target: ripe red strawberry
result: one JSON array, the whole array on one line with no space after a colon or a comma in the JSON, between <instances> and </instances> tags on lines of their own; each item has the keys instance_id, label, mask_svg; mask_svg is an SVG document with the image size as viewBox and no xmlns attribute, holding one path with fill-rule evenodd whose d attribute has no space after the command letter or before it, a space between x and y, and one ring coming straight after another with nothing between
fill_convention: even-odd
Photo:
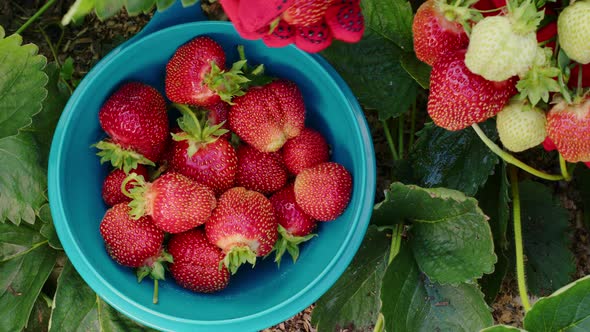
<instances>
[{"instance_id":1,"label":"ripe red strawberry","mask_svg":"<svg viewBox=\"0 0 590 332\"><path fill-rule=\"evenodd\" d=\"M428 0L419 7L414 17L412 25L414 48L417 58L426 63L432 66L439 56L447 52L467 48L469 39L462 25L458 22L448 20L445 16L443 8L434 0Z\"/></svg>"},{"instance_id":2,"label":"ripe red strawberry","mask_svg":"<svg viewBox=\"0 0 590 332\"><path fill-rule=\"evenodd\" d=\"M427 107L427 111L436 125L454 131L463 129L475 123L481 122L497 114L504 106L516 91L515 84L515 78L500 82L489 81L478 75L472 73L465 65L465 50L458 50L441 55L438 61L433 66L430 79L430 90Z\"/></svg>"},{"instance_id":3,"label":"ripe red strawberry","mask_svg":"<svg viewBox=\"0 0 590 332\"><path fill-rule=\"evenodd\" d=\"M351 43L355 43L361 40L364 33L364 18L360 6L360 1L356 0L340 0L334 2L326 11L325 17L326 23L330 29L334 38L340 40Z\"/></svg>"},{"instance_id":4,"label":"ripe red strawberry","mask_svg":"<svg viewBox=\"0 0 590 332\"><path fill-rule=\"evenodd\" d=\"M350 173L340 164L333 162L326 162L304 170L297 175L294 185L294 190L296 201L305 213L320 221L330 221L335 219L342 214L347 206L351 196L352 186L352 178Z\"/></svg>"},{"instance_id":5,"label":"ripe red strawberry","mask_svg":"<svg viewBox=\"0 0 590 332\"><path fill-rule=\"evenodd\" d=\"M225 255L218 247L208 242L204 232L201 228L189 230L185 232L173 235L168 243L168 251L173 258L173 263L168 267L173 277L180 286L197 292L208 293L216 292L226 288L229 282L229 272L225 266L219 267Z\"/></svg>"},{"instance_id":6,"label":"ripe red strawberry","mask_svg":"<svg viewBox=\"0 0 590 332\"><path fill-rule=\"evenodd\" d=\"M117 204L131 201L132 200L121 191L121 186L123 182L127 175L123 170L119 169L115 169L108 174L105 178L102 189L102 197L105 202L108 206L113 206ZM148 173L147 169L142 165L138 165L137 168L130 170L130 173L134 173L143 176L144 178L148 178ZM126 189L129 191L134 185L134 181L129 181L126 186Z\"/></svg>"},{"instance_id":7,"label":"ripe red strawberry","mask_svg":"<svg viewBox=\"0 0 590 332\"><path fill-rule=\"evenodd\" d=\"M224 50L217 42L206 36L199 36L178 48L166 66L165 88L167 97L174 103L207 106L223 101L229 102L233 96L243 94L240 85L248 81L242 74L241 69L245 61L238 62L227 72L225 65L226 59Z\"/></svg>"},{"instance_id":8,"label":"ripe red strawberry","mask_svg":"<svg viewBox=\"0 0 590 332\"><path fill-rule=\"evenodd\" d=\"M138 184L127 194L134 199L128 204L133 209L131 213L136 219L144 215L151 216L155 225L168 233L179 233L203 224L207 221L216 205L215 193L208 187L197 182L181 174L173 172L168 172L151 183L147 183L143 178L131 173L125 181L135 180Z\"/></svg>"},{"instance_id":9,"label":"ripe red strawberry","mask_svg":"<svg viewBox=\"0 0 590 332\"><path fill-rule=\"evenodd\" d=\"M178 121L181 131L173 134L173 140L169 160L169 169L189 177L213 189L216 194L220 194L234 185L237 167L237 158L235 150L228 140L221 137L228 131L220 128L221 124L211 126L198 119L193 111L183 105L176 105L184 115Z\"/></svg>"},{"instance_id":10,"label":"ripe red strawberry","mask_svg":"<svg viewBox=\"0 0 590 332\"><path fill-rule=\"evenodd\" d=\"M138 82L131 82L123 85L108 98L101 108L98 115L100 124L109 137L94 146L102 151L97 153L101 158L101 163L110 161L115 168L122 168L127 174L131 169L136 168L138 163L152 165L158 160L166 145L168 138L168 118L165 100L159 92L151 86Z\"/></svg>"},{"instance_id":11,"label":"ripe red strawberry","mask_svg":"<svg viewBox=\"0 0 590 332\"><path fill-rule=\"evenodd\" d=\"M278 223L275 217L273 208L271 203L263 194L240 187L234 187L221 195L217 205L210 219L205 225L206 234L209 241L221 248L226 255L224 259L224 264L233 275L241 265L247 262L254 266L257 257L265 256L271 251L278 237L277 229Z\"/></svg>"},{"instance_id":12,"label":"ripe red strawberry","mask_svg":"<svg viewBox=\"0 0 590 332\"><path fill-rule=\"evenodd\" d=\"M261 152L246 144L241 144L237 150L238 166L236 176L236 185L244 187L249 190L254 190L267 195L272 193L282 188L287 182L287 171L279 152Z\"/></svg>"},{"instance_id":13,"label":"ripe red strawberry","mask_svg":"<svg viewBox=\"0 0 590 332\"><path fill-rule=\"evenodd\" d=\"M570 162L586 162L590 161L590 97L586 96L570 105L563 100L553 106L547 116L547 129L548 135L553 142L564 159Z\"/></svg>"},{"instance_id":14,"label":"ripe red strawberry","mask_svg":"<svg viewBox=\"0 0 590 332\"><path fill-rule=\"evenodd\" d=\"M318 132L313 129L305 127L301 132L300 135L287 141L282 148L282 155L285 165L290 172L295 175L304 169L311 167L329 160L329 147L324 137Z\"/></svg>"},{"instance_id":15,"label":"ripe red strawberry","mask_svg":"<svg viewBox=\"0 0 590 332\"><path fill-rule=\"evenodd\" d=\"M284 253L288 251L295 263L299 255L299 244L309 240L316 235L311 233L316 229L317 221L303 211L296 202L293 183L285 187L271 196L270 201L273 206L277 220L279 224L278 230L279 237L274 247L276 252L275 261L279 264Z\"/></svg>"},{"instance_id":16,"label":"ripe red strawberry","mask_svg":"<svg viewBox=\"0 0 590 332\"><path fill-rule=\"evenodd\" d=\"M154 295L153 302L157 304L158 288L158 280L164 280L164 262L172 262L171 256L162 250L164 238L164 232L157 228L153 223L151 217L147 216L141 217L137 219L132 219L129 214L131 209L126 203L120 203L107 210L100 224L100 233L104 241L107 252L118 264L129 267L138 268L137 273L139 282L149 274L154 281Z\"/></svg>"},{"instance_id":17,"label":"ripe red strawberry","mask_svg":"<svg viewBox=\"0 0 590 332\"><path fill-rule=\"evenodd\" d=\"M256 31L260 29L268 27L269 24L278 17L298 0L249 0L247 1L241 1L237 6L237 15L231 15L239 17L241 24L246 31ZM224 9L234 1L221 0Z\"/></svg>"},{"instance_id":18,"label":"ripe red strawberry","mask_svg":"<svg viewBox=\"0 0 590 332\"><path fill-rule=\"evenodd\" d=\"M326 12L326 11L331 4L332 0L295 0L293 4L285 11L281 15L283 20L292 25L305 26L316 24L322 19Z\"/></svg>"},{"instance_id":19,"label":"ripe red strawberry","mask_svg":"<svg viewBox=\"0 0 590 332\"><path fill-rule=\"evenodd\" d=\"M284 80L278 80L262 86L250 88L244 96L235 98L229 114L229 126L242 140L263 152L271 152L278 151L288 139L298 136L304 127L305 107L302 95L295 83Z\"/></svg>"}]
</instances>

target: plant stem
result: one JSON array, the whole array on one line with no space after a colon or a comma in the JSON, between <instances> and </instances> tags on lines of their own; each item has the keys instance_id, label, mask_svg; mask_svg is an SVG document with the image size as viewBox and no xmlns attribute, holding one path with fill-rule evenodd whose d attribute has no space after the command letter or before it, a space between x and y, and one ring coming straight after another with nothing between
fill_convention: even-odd
<instances>
[{"instance_id":1,"label":"plant stem","mask_svg":"<svg viewBox=\"0 0 590 332\"><path fill-rule=\"evenodd\" d=\"M561 173L565 181L571 181L572 178L570 173L568 171L567 164L565 160L562 156L563 155L559 154L559 160Z\"/></svg>"},{"instance_id":2,"label":"plant stem","mask_svg":"<svg viewBox=\"0 0 590 332\"><path fill-rule=\"evenodd\" d=\"M389 257L388 260L388 264L390 264L400 251L404 226L403 224L397 224L393 229L391 244Z\"/></svg>"},{"instance_id":3,"label":"plant stem","mask_svg":"<svg viewBox=\"0 0 590 332\"><path fill-rule=\"evenodd\" d=\"M517 169L514 167L510 167L510 176L513 199L513 210L514 232L516 259L516 268L518 288L521 299L525 312L525 313L529 311L531 307L529 302L524 267L523 241L522 238L521 214L519 190L517 175Z\"/></svg>"},{"instance_id":4,"label":"plant stem","mask_svg":"<svg viewBox=\"0 0 590 332\"><path fill-rule=\"evenodd\" d=\"M384 316L381 312L378 314L378 318L375 324L375 326L373 330L373 332L382 332L384 329Z\"/></svg>"},{"instance_id":5,"label":"plant stem","mask_svg":"<svg viewBox=\"0 0 590 332\"><path fill-rule=\"evenodd\" d=\"M153 304L157 304L158 302L159 284L158 279L154 279L154 287L153 300Z\"/></svg>"},{"instance_id":6,"label":"plant stem","mask_svg":"<svg viewBox=\"0 0 590 332\"><path fill-rule=\"evenodd\" d=\"M49 47L52 54L56 63L57 63L59 67L61 67L61 63L60 62L55 48L49 37L46 33L44 29L41 27L40 26L40 31Z\"/></svg>"},{"instance_id":7,"label":"plant stem","mask_svg":"<svg viewBox=\"0 0 590 332\"><path fill-rule=\"evenodd\" d=\"M394 162L395 161L399 160L399 157L397 153L389 127L387 121L381 119L381 123L384 129L385 135L391 152L393 157Z\"/></svg>"},{"instance_id":8,"label":"plant stem","mask_svg":"<svg viewBox=\"0 0 590 332\"><path fill-rule=\"evenodd\" d=\"M472 127L480 138L488 148L506 162L510 164L514 165L523 170L531 174L543 179L553 181L559 181L564 179L563 175L558 175L548 174L544 172L538 170L526 164L503 150L486 136L486 135L482 130L477 124L473 124Z\"/></svg>"},{"instance_id":9,"label":"plant stem","mask_svg":"<svg viewBox=\"0 0 590 332\"><path fill-rule=\"evenodd\" d=\"M398 133L398 146L399 150L398 155L403 158L404 148L404 118L403 114L401 114L398 120L399 124Z\"/></svg>"},{"instance_id":10,"label":"plant stem","mask_svg":"<svg viewBox=\"0 0 590 332\"><path fill-rule=\"evenodd\" d=\"M43 6L32 16L14 33L19 34L20 34L48 9L48 8L56 2L56 0L50 0L46 2L44 6Z\"/></svg>"},{"instance_id":11,"label":"plant stem","mask_svg":"<svg viewBox=\"0 0 590 332\"><path fill-rule=\"evenodd\" d=\"M416 116L416 102L415 100L412 104L411 114L411 118L409 144L410 149L413 145L415 136Z\"/></svg>"},{"instance_id":12,"label":"plant stem","mask_svg":"<svg viewBox=\"0 0 590 332\"><path fill-rule=\"evenodd\" d=\"M576 96L581 98L583 90L582 85L583 84L582 79L582 72L583 66L580 62L580 64L578 64L578 78Z\"/></svg>"}]
</instances>

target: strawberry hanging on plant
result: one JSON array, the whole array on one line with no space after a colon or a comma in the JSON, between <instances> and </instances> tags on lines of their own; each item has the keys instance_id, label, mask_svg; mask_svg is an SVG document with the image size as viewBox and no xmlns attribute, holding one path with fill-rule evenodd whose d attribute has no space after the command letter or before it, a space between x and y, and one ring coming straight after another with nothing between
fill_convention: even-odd
<instances>
[{"instance_id":1,"label":"strawberry hanging on plant","mask_svg":"<svg viewBox=\"0 0 590 332\"><path fill-rule=\"evenodd\" d=\"M576 97L572 103L568 103L565 99L557 98L557 103L552 107L547 116L547 131L549 137L565 160L572 163L579 162L590 162L590 95L586 94L585 95Z\"/></svg>"},{"instance_id":2,"label":"strawberry hanging on plant","mask_svg":"<svg viewBox=\"0 0 590 332\"><path fill-rule=\"evenodd\" d=\"M520 3L516 0L508 0L507 5L507 11L506 15L489 16L478 22L472 29L469 44L465 58L465 63L471 72L483 76L486 80L501 82L517 75L523 76L533 64L537 51L536 29L544 16L543 11L538 11L532 0L527 0Z\"/></svg>"},{"instance_id":3,"label":"strawberry hanging on plant","mask_svg":"<svg viewBox=\"0 0 590 332\"><path fill-rule=\"evenodd\" d=\"M514 152L520 152L538 145L545 141L547 135L546 126L547 122L545 112L539 108L531 106L528 102L515 100L510 103L501 110L497 115L497 119L496 124L500 140L505 148Z\"/></svg>"},{"instance_id":4,"label":"strawberry hanging on plant","mask_svg":"<svg viewBox=\"0 0 590 332\"><path fill-rule=\"evenodd\" d=\"M241 86L249 80L243 75L242 68L247 61L243 60L235 62L230 69L226 71L226 56L222 46L208 36L199 36L178 48L166 66L165 88L167 97L174 103L198 106L210 106L220 101L231 102L232 98L243 94Z\"/></svg>"},{"instance_id":5,"label":"strawberry hanging on plant","mask_svg":"<svg viewBox=\"0 0 590 332\"><path fill-rule=\"evenodd\" d=\"M570 6L566 7L560 14L558 18L558 33L560 46L565 52L569 58L581 64L586 64L590 63L590 43L587 41L590 40L590 2L581 0L573 2Z\"/></svg>"},{"instance_id":6,"label":"strawberry hanging on plant","mask_svg":"<svg viewBox=\"0 0 590 332\"><path fill-rule=\"evenodd\" d=\"M136 168L138 164L155 165L167 144L169 126L166 105L164 98L156 89L146 84L138 82L130 82L123 85L108 98L101 108L98 115L100 124L109 137L93 145L100 150L97 154L100 158L101 163L109 162L116 168L123 169L126 174L132 169Z\"/></svg>"}]
</instances>

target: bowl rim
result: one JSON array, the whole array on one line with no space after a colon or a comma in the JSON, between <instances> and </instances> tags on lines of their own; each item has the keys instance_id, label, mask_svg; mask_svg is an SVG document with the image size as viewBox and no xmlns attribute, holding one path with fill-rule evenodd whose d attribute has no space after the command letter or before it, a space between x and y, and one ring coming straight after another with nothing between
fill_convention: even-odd
<instances>
[{"instance_id":1,"label":"bowl rim","mask_svg":"<svg viewBox=\"0 0 590 332\"><path fill-rule=\"evenodd\" d=\"M313 303L336 282L349 264L360 246L370 220L374 203L376 180L376 164L373 143L368 125L358 101L348 86L335 70L321 56L304 52L292 45L286 46L292 48L324 74L336 87L338 91L349 104L347 110L357 122L356 133L362 139L365 153L361 158L361 171L365 173L366 177L359 177L361 181L360 203L361 207L350 216L355 220L336 254L314 280L287 300L255 314L234 318L208 321L176 317L153 310L131 299L120 292L97 273L92 264L82 253L79 242L73 235L72 230L67 222L63 222L66 218L61 191L64 176L61 171L64 141L72 123L73 116L81 100L87 93L87 88L105 68L138 45L147 43L161 35L172 34L177 30L193 29L195 37L201 34L216 33L227 33L239 36L231 22L207 21L180 24L154 32L116 48L96 64L83 79L68 101L60 117L52 140L48 166L48 194L50 207L56 230L66 254L74 267L87 284L104 300L120 312L147 326L165 330L182 330L196 327L218 331L222 327L231 329L250 330L262 329L288 319Z\"/></svg>"}]
</instances>

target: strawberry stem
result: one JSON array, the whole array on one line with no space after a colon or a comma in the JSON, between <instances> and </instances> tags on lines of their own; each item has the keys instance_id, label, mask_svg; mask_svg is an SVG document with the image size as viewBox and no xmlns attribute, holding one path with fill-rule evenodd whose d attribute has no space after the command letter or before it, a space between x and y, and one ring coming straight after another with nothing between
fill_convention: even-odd
<instances>
[{"instance_id":1,"label":"strawberry stem","mask_svg":"<svg viewBox=\"0 0 590 332\"><path fill-rule=\"evenodd\" d=\"M390 130L388 124L386 120L381 120L382 125L384 129L385 134L389 147L393 157L394 162L395 161L399 160L399 157L396 150Z\"/></svg>"},{"instance_id":2,"label":"strawberry stem","mask_svg":"<svg viewBox=\"0 0 590 332\"><path fill-rule=\"evenodd\" d=\"M403 114L400 114L398 121L399 126L398 131L398 146L399 150L398 155L402 157L403 157L404 149L404 118Z\"/></svg>"},{"instance_id":3,"label":"strawberry stem","mask_svg":"<svg viewBox=\"0 0 590 332\"><path fill-rule=\"evenodd\" d=\"M561 154L559 154L559 160L561 173L565 181L571 181L572 177L568 170L567 164L565 160Z\"/></svg>"},{"instance_id":4,"label":"strawberry stem","mask_svg":"<svg viewBox=\"0 0 590 332\"><path fill-rule=\"evenodd\" d=\"M400 251L402 239L403 229L404 231L404 225L401 223L394 226L392 236L391 243L390 252L388 260L388 264L390 264Z\"/></svg>"},{"instance_id":5,"label":"strawberry stem","mask_svg":"<svg viewBox=\"0 0 590 332\"><path fill-rule=\"evenodd\" d=\"M583 86L583 82L582 80L583 76L582 74L583 66L582 64L578 64L578 79L577 86L576 97L581 97L582 95L583 89L582 84Z\"/></svg>"},{"instance_id":6,"label":"strawberry stem","mask_svg":"<svg viewBox=\"0 0 590 332\"><path fill-rule=\"evenodd\" d=\"M50 0L44 5L27 20L15 33L16 34L20 34L26 29L37 19L50 7L57 1L55 0Z\"/></svg>"},{"instance_id":7,"label":"strawberry stem","mask_svg":"<svg viewBox=\"0 0 590 332\"><path fill-rule=\"evenodd\" d=\"M523 241L522 238L521 213L520 208L520 199L517 174L517 169L514 167L510 167L510 176L513 199L513 211L514 231L516 263L516 267L518 288L521 299L525 312L525 313L529 311L531 307L528 296L524 267Z\"/></svg>"},{"instance_id":8,"label":"strawberry stem","mask_svg":"<svg viewBox=\"0 0 590 332\"><path fill-rule=\"evenodd\" d=\"M154 285L153 300L153 304L157 304L158 302L159 284L158 279L154 279Z\"/></svg>"},{"instance_id":9,"label":"strawberry stem","mask_svg":"<svg viewBox=\"0 0 590 332\"><path fill-rule=\"evenodd\" d=\"M564 179L563 175L558 175L548 174L544 172L538 170L532 167L517 159L517 158L503 150L486 136L486 135L482 130L477 124L473 124L472 127L475 131L479 137L488 148L506 162L506 163L511 164L531 174L543 179L553 181L559 181Z\"/></svg>"}]
</instances>

